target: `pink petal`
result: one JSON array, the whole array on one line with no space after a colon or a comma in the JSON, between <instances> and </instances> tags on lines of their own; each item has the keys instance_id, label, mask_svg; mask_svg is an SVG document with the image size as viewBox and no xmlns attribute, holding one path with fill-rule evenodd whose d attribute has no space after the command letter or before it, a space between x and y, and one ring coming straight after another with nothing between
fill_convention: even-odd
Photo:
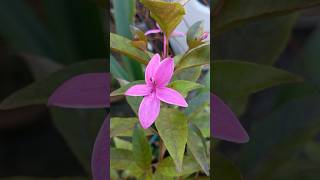
<instances>
[{"instance_id":1,"label":"pink petal","mask_svg":"<svg viewBox=\"0 0 320 180\"><path fill-rule=\"evenodd\" d=\"M159 29L153 29L146 31L144 35L146 36L150 34L160 33L162 31Z\"/></svg>"},{"instance_id":2,"label":"pink petal","mask_svg":"<svg viewBox=\"0 0 320 180\"><path fill-rule=\"evenodd\" d=\"M110 175L109 168L110 164L109 159L109 145L110 141L109 134L109 124L110 120L109 116L107 116L104 121L96 138L93 149L91 160L91 164L93 180L99 180L108 179Z\"/></svg>"},{"instance_id":3,"label":"pink petal","mask_svg":"<svg viewBox=\"0 0 320 180\"><path fill-rule=\"evenodd\" d=\"M169 57L160 62L160 64L157 69L153 77L154 77L155 82L157 87L165 87L170 81L172 77L174 69L174 62L173 58Z\"/></svg>"},{"instance_id":4,"label":"pink petal","mask_svg":"<svg viewBox=\"0 0 320 180\"><path fill-rule=\"evenodd\" d=\"M249 137L247 133L240 123L237 118L226 104L220 99L216 96L212 94L211 95L211 114L212 112L211 121L212 121L211 126L212 132L212 136L217 138L220 139L238 143L244 143L249 141Z\"/></svg>"},{"instance_id":5,"label":"pink petal","mask_svg":"<svg viewBox=\"0 0 320 180\"><path fill-rule=\"evenodd\" d=\"M167 40L166 35L164 35L163 40L163 57L166 57L167 55L167 42L168 44Z\"/></svg>"},{"instance_id":6,"label":"pink petal","mask_svg":"<svg viewBox=\"0 0 320 180\"><path fill-rule=\"evenodd\" d=\"M169 104L171 104L184 107L188 107L188 105L183 96L178 92L177 91L170 88L165 87L161 87L156 89L156 94L157 96L160 100Z\"/></svg>"},{"instance_id":7,"label":"pink petal","mask_svg":"<svg viewBox=\"0 0 320 180\"><path fill-rule=\"evenodd\" d=\"M159 54L155 54L151 59L148 64L145 71L145 80L147 84L152 84L151 78L153 77L155 72L156 72L157 67L159 66L160 62L161 59Z\"/></svg>"},{"instance_id":8,"label":"pink petal","mask_svg":"<svg viewBox=\"0 0 320 180\"><path fill-rule=\"evenodd\" d=\"M185 36L185 33L183 32L177 31L173 31L171 35L172 36L181 36L179 37L183 36L181 37Z\"/></svg>"},{"instance_id":9,"label":"pink petal","mask_svg":"<svg viewBox=\"0 0 320 180\"><path fill-rule=\"evenodd\" d=\"M101 108L110 106L109 95L110 87L109 82L109 73L87 73L89 74L84 74L76 76L66 81L55 90L48 100L48 105L52 105L61 107L76 108Z\"/></svg>"},{"instance_id":10,"label":"pink petal","mask_svg":"<svg viewBox=\"0 0 320 180\"><path fill-rule=\"evenodd\" d=\"M145 96L150 94L152 90L152 87L149 86L145 84L137 84L139 85L135 85L129 88L125 93L125 95L130 96Z\"/></svg>"},{"instance_id":11,"label":"pink petal","mask_svg":"<svg viewBox=\"0 0 320 180\"><path fill-rule=\"evenodd\" d=\"M138 115L139 113L139 119L142 127L145 129L149 128L154 122L158 116L160 111L160 100L156 97L155 93L153 93L149 95L144 97L140 105Z\"/></svg>"}]
</instances>

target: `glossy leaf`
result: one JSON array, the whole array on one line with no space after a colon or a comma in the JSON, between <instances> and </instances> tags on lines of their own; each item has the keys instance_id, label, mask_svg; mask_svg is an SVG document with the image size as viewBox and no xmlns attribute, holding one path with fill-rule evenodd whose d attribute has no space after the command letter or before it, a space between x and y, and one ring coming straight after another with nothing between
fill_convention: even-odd
<instances>
[{"instance_id":1,"label":"glossy leaf","mask_svg":"<svg viewBox=\"0 0 320 180\"><path fill-rule=\"evenodd\" d=\"M179 80L171 82L168 86L169 87L176 90L181 93L185 98L191 90L192 91L196 89L202 88L203 86L199 84L189 81L182 80Z\"/></svg>"},{"instance_id":2,"label":"glossy leaf","mask_svg":"<svg viewBox=\"0 0 320 180\"><path fill-rule=\"evenodd\" d=\"M125 92L132 86L138 84L145 84L145 81L144 80L141 80L137 81L131 82L125 85L114 91L109 95L111 96L115 96L124 95Z\"/></svg>"},{"instance_id":3,"label":"glossy leaf","mask_svg":"<svg viewBox=\"0 0 320 180\"><path fill-rule=\"evenodd\" d=\"M189 29L187 33L187 43L190 49L194 48L204 43L200 38L201 36L204 32L204 23L203 21L199 21L195 23L194 23Z\"/></svg>"},{"instance_id":4,"label":"glossy leaf","mask_svg":"<svg viewBox=\"0 0 320 180\"><path fill-rule=\"evenodd\" d=\"M149 171L151 167L152 155L150 146L144 132L140 126L136 126L133 132L132 139L133 157L137 165L142 169L146 171Z\"/></svg>"},{"instance_id":5,"label":"glossy leaf","mask_svg":"<svg viewBox=\"0 0 320 180\"><path fill-rule=\"evenodd\" d=\"M155 124L156 124L157 129L162 140L163 140L164 144L173 160L176 166L176 168L178 172L182 171L183 160L186 142L187 142L187 128L188 130L187 124L187 120L184 114L178 110L176 109L162 108L160 112L159 116Z\"/></svg>"},{"instance_id":6,"label":"glossy leaf","mask_svg":"<svg viewBox=\"0 0 320 180\"><path fill-rule=\"evenodd\" d=\"M131 142L130 142L126 140L121 139L117 137L114 137L113 140L115 144L116 148L121 149L123 149L132 150L132 146Z\"/></svg>"},{"instance_id":7,"label":"glossy leaf","mask_svg":"<svg viewBox=\"0 0 320 180\"><path fill-rule=\"evenodd\" d=\"M119 53L119 54L127 56L141 63L146 65L151 58L153 54L144 52L139 49L135 47L131 44L131 40L128 39L119 35L113 34L115 33L110 33L110 49L115 52Z\"/></svg>"},{"instance_id":8,"label":"glossy leaf","mask_svg":"<svg viewBox=\"0 0 320 180\"><path fill-rule=\"evenodd\" d=\"M184 7L181 4L177 3L159 1L147 0L140 0L140 2L144 4L145 7L149 9L151 13L151 17L157 22L162 30L166 35L168 38L174 30L181 21L185 13Z\"/></svg>"},{"instance_id":9,"label":"glossy leaf","mask_svg":"<svg viewBox=\"0 0 320 180\"><path fill-rule=\"evenodd\" d=\"M209 64L210 62L210 44L203 44L189 51L183 56L179 62L176 67L175 72L181 71L181 70L193 67Z\"/></svg>"},{"instance_id":10,"label":"glossy leaf","mask_svg":"<svg viewBox=\"0 0 320 180\"><path fill-rule=\"evenodd\" d=\"M92 60L90 61L83 62L76 64L72 65L59 71L52 74L46 78L36 81L28 86L24 88L19 90L11 95L3 101L0 105L0 109L9 109L16 108L29 105L43 104L47 104L47 101L56 88L60 86L63 82L77 75L85 73L98 72L107 72L108 68L108 63L104 60Z\"/></svg>"},{"instance_id":11,"label":"glossy leaf","mask_svg":"<svg viewBox=\"0 0 320 180\"><path fill-rule=\"evenodd\" d=\"M301 78L295 75L285 71L269 66L255 64L251 63L235 61L215 61L211 64L213 68L213 78L211 79L211 83L214 84L213 91L218 95L222 97L233 96L243 96L251 94L267 88L282 84L289 83L295 83L303 81Z\"/></svg>"},{"instance_id":12,"label":"glossy leaf","mask_svg":"<svg viewBox=\"0 0 320 180\"><path fill-rule=\"evenodd\" d=\"M190 123L189 125L188 132L187 145L191 152L194 157L199 164L202 169L206 174L208 176L209 176L210 166L209 162L210 158L207 152L207 148L205 140L199 128L193 124ZM208 119L207 119L208 121L210 120Z\"/></svg>"},{"instance_id":13,"label":"glossy leaf","mask_svg":"<svg viewBox=\"0 0 320 180\"><path fill-rule=\"evenodd\" d=\"M198 66L196 67L184 69L180 71L175 73L173 77L172 81L179 80L183 80L195 82L199 79L200 76L202 71L202 67Z\"/></svg>"},{"instance_id":14,"label":"glossy leaf","mask_svg":"<svg viewBox=\"0 0 320 180\"><path fill-rule=\"evenodd\" d=\"M171 157L168 157L162 160L157 167L157 171L162 174L169 177L174 177L186 175L191 174L200 170L201 169L197 162L191 157L187 156L185 156L183 161L183 165L182 168L180 172L176 170L174 161L173 160Z\"/></svg>"},{"instance_id":15,"label":"glossy leaf","mask_svg":"<svg viewBox=\"0 0 320 180\"><path fill-rule=\"evenodd\" d=\"M215 20L213 26L214 27L213 31L214 35L215 35L223 31L231 28L239 24L254 20L260 19L262 18L283 15L291 13L299 10L316 6L320 4L320 0L294 0L289 2L281 0L282 1L276 0L271 0L267 1L261 0L240 0L236 1L224 1L221 9L216 14ZM242 5L245 4L245 6Z\"/></svg>"},{"instance_id":16,"label":"glossy leaf","mask_svg":"<svg viewBox=\"0 0 320 180\"><path fill-rule=\"evenodd\" d=\"M128 74L120 64L111 54L110 57L110 68L111 66L110 71L111 73L114 78L120 78L125 80L129 80L129 78Z\"/></svg>"}]
</instances>

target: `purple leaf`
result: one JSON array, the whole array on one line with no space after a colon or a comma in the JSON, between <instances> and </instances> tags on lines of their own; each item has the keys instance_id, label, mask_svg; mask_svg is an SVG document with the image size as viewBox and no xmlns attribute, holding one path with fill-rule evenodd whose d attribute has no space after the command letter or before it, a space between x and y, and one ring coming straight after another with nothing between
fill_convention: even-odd
<instances>
[{"instance_id":1,"label":"purple leaf","mask_svg":"<svg viewBox=\"0 0 320 180\"><path fill-rule=\"evenodd\" d=\"M212 94L211 95L211 110L212 114L211 119L212 136L216 138L233 142L238 143L244 143L249 141L249 137L247 133L240 123L237 118L226 104L220 99L216 96Z\"/></svg>"},{"instance_id":2,"label":"purple leaf","mask_svg":"<svg viewBox=\"0 0 320 180\"><path fill-rule=\"evenodd\" d=\"M105 180L109 179L110 174L109 169L110 166L109 159L109 116L107 116L103 123L102 127L101 127L96 139L93 150L92 158L91 163L93 180Z\"/></svg>"},{"instance_id":3,"label":"purple leaf","mask_svg":"<svg viewBox=\"0 0 320 180\"><path fill-rule=\"evenodd\" d=\"M109 73L87 73L89 74L84 74L76 76L66 81L59 87L55 91L51 96L48 101L48 105L52 105L61 107L76 108L101 108L110 106L110 101L109 96L110 86Z\"/></svg>"}]
</instances>

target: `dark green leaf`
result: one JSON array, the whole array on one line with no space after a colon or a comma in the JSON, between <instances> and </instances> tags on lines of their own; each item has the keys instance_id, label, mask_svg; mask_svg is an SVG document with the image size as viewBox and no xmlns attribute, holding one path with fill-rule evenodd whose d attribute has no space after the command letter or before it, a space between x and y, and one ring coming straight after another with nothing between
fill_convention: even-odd
<instances>
[{"instance_id":1,"label":"dark green leaf","mask_svg":"<svg viewBox=\"0 0 320 180\"><path fill-rule=\"evenodd\" d=\"M159 116L155 123L160 136L162 139L166 147L176 166L176 168L178 172L182 171L183 160L186 142L187 142L187 133L188 135L187 128L188 130L187 120L184 114L178 110L176 109L162 108L160 112Z\"/></svg>"},{"instance_id":2,"label":"dark green leaf","mask_svg":"<svg viewBox=\"0 0 320 180\"><path fill-rule=\"evenodd\" d=\"M4 100L0 105L0 109L10 109L25 106L27 105L46 104L48 99L56 88L60 86L63 82L77 75L85 73L98 72L107 72L109 67L108 68L108 63L104 60L91 60L88 61L72 65L63 69L52 74L46 78L36 81L30 85L14 93Z\"/></svg>"},{"instance_id":3,"label":"dark green leaf","mask_svg":"<svg viewBox=\"0 0 320 180\"><path fill-rule=\"evenodd\" d=\"M129 80L129 78L128 74L122 67L115 58L111 55L110 56L110 71L113 77L118 78L124 79L125 80Z\"/></svg>"}]
</instances>

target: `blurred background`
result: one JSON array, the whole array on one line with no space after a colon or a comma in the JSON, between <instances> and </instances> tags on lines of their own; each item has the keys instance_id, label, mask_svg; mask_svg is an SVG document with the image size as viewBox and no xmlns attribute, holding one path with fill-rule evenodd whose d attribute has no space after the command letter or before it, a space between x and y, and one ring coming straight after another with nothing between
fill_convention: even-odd
<instances>
[{"instance_id":1,"label":"blurred background","mask_svg":"<svg viewBox=\"0 0 320 180\"><path fill-rule=\"evenodd\" d=\"M260 18L244 23L233 29L222 33L214 39L213 56L214 60L223 59L230 59L274 66L301 76L305 82L279 86L256 93L249 97L240 97L227 102L236 114L249 133L250 139L248 143L240 145L220 141L216 147L215 151L222 154L232 162L229 166L213 159L214 166L213 171L220 175L220 179L230 179L230 175L235 179L258 180L315 180L320 179L320 110L320 73L320 8L313 8L298 12L280 16ZM241 178L237 174L242 173ZM232 176L230 172L235 172ZM242 82L239 82L240 87Z\"/></svg>"},{"instance_id":2,"label":"blurred background","mask_svg":"<svg viewBox=\"0 0 320 180\"><path fill-rule=\"evenodd\" d=\"M70 65L91 59L105 59L107 54L106 1L100 0L5 0L0 2L0 102L16 91L46 77L51 73ZM90 179L90 167L91 153L96 134L104 118L105 110L83 110L56 108L49 108L44 105L34 105L5 110L7 107L1 105L0 116L0 179L46 179L45 177L56 179L63 177L67 179Z\"/></svg>"}]
</instances>

